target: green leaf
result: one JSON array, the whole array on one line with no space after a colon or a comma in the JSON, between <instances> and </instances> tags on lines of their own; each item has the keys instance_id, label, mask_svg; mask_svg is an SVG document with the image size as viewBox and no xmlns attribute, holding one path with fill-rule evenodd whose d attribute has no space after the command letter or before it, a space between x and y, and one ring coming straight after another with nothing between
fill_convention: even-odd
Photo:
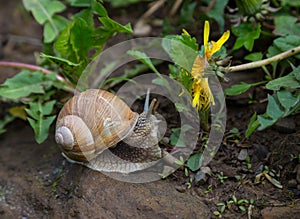
<instances>
[{"instance_id":1,"label":"green leaf","mask_svg":"<svg viewBox=\"0 0 300 219\"><path fill-rule=\"evenodd\" d=\"M6 132L5 126L13 121L14 121L14 120L16 117L9 115L5 115L5 116L4 118L0 120L0 134L2 134Z\"/></svg>"},{"instance_id":2,"label":"green leaf","mask_svg":"<svg viewBox=\"0 0 300 219\"><path fill-rule=\"evenodd\" d=\"M268 118L264 115L258 115L257 118L259 122L260 127L259 125L258 130L260 131L270 126L271 126L276 123L277 120L272 119Z\"/></svg>"},{"instance_id":3,"label":"green leaf","mask_svg":"<svg viewBox=\"0 0 300 219\"><path fill-rule=\"evenodd\" d=\"M273 43L276 47L278 47L281 52L287 51L294 48L299 46L300 44L300 36L294 35L287 35L289 36L277 38ZM294 55L293 57L300 59L300 54L296 54L298 55Z\"/></svg>"},{"instance_id":4,"label":"green leaf","mask_svg":"<svg viewBox=\"0 0 300 219\"><path fill-rule=\"evenodd\" d=\"M55 115L53 116L49 116L51 113L56 102L55 100L51 101L50 101L43 104L39 101L37 102L33 102L29 103L30 109L25 109L29 116L33 117L32 118L28 118L28 120L34 131L36 140L39 144L43 142L47 139L49 132L49 128L50 126L53 122L56 117Z\"/></svg>"},{"instance_id":5,"label":"green leaf","mask_svg":"<svg viewBox=\"0 0 300 219\"><path fill-rule=\"evenodd\" d=\"M193 16L196 5L196 2L192 2L184 1L183 5L182 6L180 11L179 22L180 25L183 26L192 22L194 22L194 20Z\"/></svg>"},{"instance_id":6,"label":"green leaf","mask_svg":"<svg viewBox=\"0 0 300 219\"><path fill-rule=\"evenodd\" d=\"M23 0L23 4L26 9L26 10L31 11L34 17L38 23L42 25L43 24L47 21L50 21L50 23L53 23L52 16L56 13L58 13L64 11L66 8L64 4L59 1L51 0Z\"/></svg>"},{"instance_id":7,"label":"green leaf","mask_svg":"<svg viewBox=\"0 0 300 219\"><path fill-rule=\"evenodd\" d=\"M252 62L256 61L261 60L263 56L262 52L257 52L249 54L244 57L245 60L254 61Z\"/></svg>"},{"instance_id":8,"label":"green leaf","mask_svg":"<svg viewBox=\"0 0 300 219\"><path fill-rule=\"evenodd\" d=\"M170 141L171 145L175 145L177 147L185 147L186 145L185 134L187 131L192 129L193 128L189 125L185 124L182 127L178 128L172 128L172 133L170 137Z\"/></svg>"},{"instance_id":9,"label":"green leaf","mask_svg":"<svg viewBox=\"0 0 300 219\"><path fill-rule=\"evenodd\" d=\"M70 6L77 7L89 7L91 6L91 2L93 1L90 0L66 0L72 5Z\"/></svg>"},{"instance_id":10,"label":"green leaf","mask_svg":"<svg viewBox=\"0 0 300 219\"><path fill-rule=\"evenodd\" d=\"M240 25L236 27L234 26L232 27L232 31L235 36L237 36L237 38L233 47L233 50L236 50L242 47L243 45L248 51L252 51L254 45L254 41L260 37L261 29L261 25L259 22L255 29L252 23L241 23Z\"/></svg>"},{"instance_id":11,"label":"green leaf","mask_svg":"<svg viewBox=\"0 0 300 219\"><path fill-rule=\"evenodd\" d=\"M32 73L27 70L23 70L12 78L6 80L5 83L0 86L0 96L7 98L16 99L18 99L22 97L27 97L31 94L41 94L45 93L45 89L53 84L53 80L55 80L55 74L46 75L43 73L39 71L32 72Z\"/></svg>"},{"instance_id":12,"label":"green leaf","mask_svg":"<svg viewBox=\"0 0 300 219\"><path fill-rule=\"evenodd\" d=\"M128 54L134 57L150 68L154 73L159 74L160 74L153 64L150 58L143 52L142 52L135 50L131 50L127 51L127 53Z\"/></svg>"},{"instance_id":13,"label":"green leaf","mask_svg":"<svg viewBox=\"0 0 300 219\"><path fill-rule=\"evenodd\" d=\"M268 116L275 120L278 120L284 113L285 112L281 110L280 107L273 96L272 95L268 95L268 103L266 112Z\"/></svg>"},{"instance_id":14,"label":"green leaf","mask_svg":"<svg viewBox=\"0 0 300 219\"><path fill-rule=\"evenodd\" d=\"M195 38L193 36L193 39L190 35L184 34L180 36L168 36L163 39L162 44L162 45L164 49L171 58L175 64L185 69L189 72L191 72L192 67L196 58L198 55L198 45Z\"/></svg>"},{"instance_id":15,"label":"green leaf","mask_svg":"<svg viewBox=\"0 0 300 219\"><path fill-rule=\"evenodd\" d=\"M112 0L105 0L108 2L113 6L111 7L124 7L129 5L132 4L142 1L140 0L116 0L110 1Z\"/></svg>"},{"instance_id":16,"label":"green leaf","mask_svg":"<svg viewBox=\"0 0 300 219\"><path fill-rule=\"evenodd\" d=\"M300 88L300 83L298 78L297 80L297 75L299 78L300 72L300 66L299 66L292 71L292 72L287 75L283 77L278 78L271 81L266 84L266 88L272 90L279 90L280 88L284 88L295 89Z\"/></svg>"},{"instance_id":17,"label":"green leaf","mask_svg":"<svg viewBox=\"0 0 300 219\"><path fill-rule=\"evenodd\" d=\"M228 3L228 0L217 0L211 9L205 14L209 17L217 21L217 24L218 22L220 32L224 32L224 10ZM208 4L211 3L211 0L206 0L204 1Z\"/></svg>"},{"instance_id":18,"label":"green leaf","mask_svg":"<svg viewBox=\"0 0 300 219\"><path fill-rule=\"evenodd\" d=\"M88 52L91 48L93 46L92 29L83 19L80 18L72 22L65 28L57 39L55 43L55 47L58 52L64 57L71 61L71 62L78 63L82 61L87 61L86 59L88 56Z\"/></svg>"},{"instance_id":19,"label":"green leaf","mask_svg":"<svg viewBox=\"0 0 300 219\"><path fill-rule=\"evenodd\" d=\"M274 33L282 36L289 35L297 35L299 38L300 34L300 24L295 22L299 21L298 20L297 18L289 15L284 15L280 16L275 16L274 19L275 28Z\"/></svg>"},{"instance_id":20,"label":"green leaf","mask_svg":"<svg viewBox=\"0 0 300 219\"><path fill-rule=\"evenodd\" d=\"M281 90L277 92L277 96L278 100L280 103L286 110L287 111L294 106L300 101L299 98L299 97L293 95L290 91L286 90Z\"/></svg>"},{"instance_id":21,"label":"green leaf","mask_svg":"<svg viewBox=\"0 0 300 219\"><path fill-rule=\"evenodd\" d=\"M197 154L193 154L192 157L191 155L187 162L187 164L188 168L192 171L194 171L198 170L201 166L203 158L202 153L195 153Z\"/></svg>"},{"instance_id":22,"label":"green leaf","mask_svg":"<svg viewBox=\"0 0 300 219\"><path fill-rule=\"evenodd\" d=\"M281 2L282 6L289 5L287 6L300 7L300 0L292 0L294 1L286 0L281 0Z\"/></svg>"},{"instance_id":23,"label":"green leaf","mask_svg":"<svg viewBox=\"0 0 300 219\"><path fill-rule=\"evenodd\" d=\"M64 18L60 16L53 16L57 13L64 11L66 8L64 4L59 1L51 0L23 0L24 8L25 6L26 10L31 11L34 17L39 24L44 25L44 41L45 43L49 43L53 41L59 34L62 29L63 29L67 22L67 19Z\"/></svg>"},{"instance_id":24,"label":"green leaf","mask_svg":"<svg viewBox=\"0 0 300 219\"><path fill-rule=\"evenodd\" d=\"M49 43L53 42L58 35L65 27L69 21L63 17L54 15L53 17L53 21L52 23L48 21L49 22L46 22L44 26L44 30L43 34L44 40L45 43Z\"/></svg>"},{"instance_id":25,"label":"green leaf","mask_svg":"<svg viewBox=\"0 0 300 219\"><path fill-rule=\"evenodd\" d=\"M249 123L245 134L246 138L250 137L251 134L256 130L259 125L259 121L257 119L256 111L252 116Z\"/></svg>"},{"instance_id":26,"label":"green leaf","mask_svg":"<svg viewBox=\"0 0 300 219\"><path fill-rule=\"evenodd\" d=\"M133 32L131 25L129 23L125 25L124 26L120 24L108 17L100 17L99 20L104 26L107 31L114 32L118 32L132 34Z\"/></svg>"},{"instance_id":27,"label":"green leaf","mask_svg":"<svg viewBox=\"0 0 300 219\"><path fill-rule=\"evenodd\" d=\"M233 85L230 87L226 89L225 90L225 94L231 96L237 95L241 94L245 92L254 85L256 84L249 84L242 82L239 84Z\"/></svg>"}]
</instances>

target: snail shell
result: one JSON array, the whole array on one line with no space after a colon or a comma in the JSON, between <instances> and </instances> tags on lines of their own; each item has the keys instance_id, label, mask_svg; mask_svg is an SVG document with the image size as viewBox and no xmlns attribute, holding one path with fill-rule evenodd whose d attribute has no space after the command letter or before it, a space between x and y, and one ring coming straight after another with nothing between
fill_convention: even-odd
<instances>
[{"instance_id":1,"label":"snail shell","mask_svg":"<svg viewBox=\"0 0 300 219\"><path fill-rule=\"evenodd\" d=\"M75 96L66 103L59 114L57 120L55 138L65 156L72 161L85 163L95 158L95 157L106 149L114 146L132 132L138 120L139 115L131 110L122 100L113 94L103 90L90 89Z\"/></svg>"}]
</instances>

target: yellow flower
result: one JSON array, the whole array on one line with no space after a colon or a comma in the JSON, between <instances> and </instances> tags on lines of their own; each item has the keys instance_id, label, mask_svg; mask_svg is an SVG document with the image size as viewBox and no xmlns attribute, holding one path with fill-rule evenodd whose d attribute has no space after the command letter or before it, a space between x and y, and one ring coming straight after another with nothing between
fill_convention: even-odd
<instances>
[{"instance_id":1,"label":"yellow flower","mask_svg":"<svg viewBox=\"0 0 300 219\"><path fill-rule=\"evenodd\" d=\"M229 31L226 31L217 42L212 41L208 43L210 29L209 22L205 20L204 31L204 57L197 56L194 62L192 67L191 74L194 80L192 87L193 100L192 105L200 111L205 111L209 109L211 103L214 104L214 98L208 84L208 79L204 77L204 72L209 66L208 62L211 58L213 54L220 50L223 44L228 40L230 33ZM185 30L184 34L188 33Z\"/></svg>"},{"instance_id":2,"label":"yellow flower","mask_svg":"<svg viewBox=\"0 0 300 219\"><path fill-rule=\"evenodd\" d=\"M191 74L194 79L192 87L193 95L193 100L192 104L194 108L195 107L200 111L205 111L209 109L210 103L214 104L214 99L208 84L208 79L203 77L204 73L204 70L207 68L208 64L206 59L199 56L197 56L194 62L191 72Z\"/></svg>"},{"instance_id":3,"label":"yellow flower","mask_svg":"<svg viewBox=\"0 0 300 219\"><path fill-rule=\"evenodd\" d=\"M210 43L208 42L210 29L210 26L208 21L205 21L204 30L204 56L206 60L210 60L213 54L220 50L222 46L228 39L230 35L230 31L228 30L224 33L223 34L220 39L216 42L212 41Z\"/></svg>"}]
</instances>

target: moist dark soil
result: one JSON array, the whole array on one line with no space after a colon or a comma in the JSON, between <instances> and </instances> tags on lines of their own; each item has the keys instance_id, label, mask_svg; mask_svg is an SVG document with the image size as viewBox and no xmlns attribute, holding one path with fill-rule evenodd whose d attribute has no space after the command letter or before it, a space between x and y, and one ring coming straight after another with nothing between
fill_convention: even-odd
<instances>
[{"instance_id":1,"label":"moist dark soil","mask_svg":"<svg viewBox=\"0 0 300 219\"><path fill-rule=\"evenodd\" d=\"M300 218L300 161L297 157L300 153L300 117L296 115L289 119L281 121L276 127L260 132L255 132L248 140L243 137L251 116L255 110L263 114L266 104L257 102L267 97L264 89L251 90L248 94L227 100L227 122L226 133L222 144L217 154L207 167L196 173L190 173L187 177L181 168L165 179L149 183L139 184L134 184L117 181L103 174L79 165L69 163L62 157L59 149L54 141L54 127L52 127L48 140L40 145L35 142L33 131L25 121L17 120L8 126L6 133L0 136L0 218L217 218L213 212L221 211L222 203L226 205L222 218ZM0 60L13 61L35 64L35 54L42 50L42 45L39 43L42 35L42 28L24 11L20 1L6 1L0 0ZM258 70L257 74L237 74L228 76L233 84L242 80L255 80L260 75ZM117 14L114 9L111 16L120 22L135 24L135 20L123 13ZM2 68L0 76L1 82L15 74L19 70ZM143 14L146 8L139 5L138 10L128 9L134 11L136 19ZM1 115L5 114L7 109L5 103L1 103ZM241 134L232 134L235 129ZM249 100L249 93L255 98ZM248 204L240 200L248 200ZM252 198L254 203L249 204ZM153 33L160 30L154 29ZM113 39L109 44L114 44ZM235 196L237 201L233 201ZM249 104L250 100L254 103Z\"/></svg>"}]
</instances>

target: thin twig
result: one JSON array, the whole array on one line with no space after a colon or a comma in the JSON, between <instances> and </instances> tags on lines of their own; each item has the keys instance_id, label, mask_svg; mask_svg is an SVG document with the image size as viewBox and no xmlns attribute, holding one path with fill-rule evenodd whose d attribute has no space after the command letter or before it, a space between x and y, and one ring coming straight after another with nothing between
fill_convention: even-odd
<instances>
[{"instance_id":1,"label":"thin twig","mask_svg":"<svg viewBox=\"0 0 300 219\"><path fill-rule=\"evenodd\" d=\"M44 73L45 74L49 74L53 73L53 72L49 70L42 67L30 64L23 63L17 62L4 61L0 61L0 67L9 67L21 69L26 69L34 71L40 71ZM67 80L61 76L57 74L56 77L58 80L67 84L69 84ZM71 86L64 87L64 88L66 91L73 92L74 90L75 89Z\"/></svg>"},{"instance_id":2,"label":"thin twig","mask_svg":"<svg viewBox=\"0 0 300 219\"><path fill-rule=\"evenodd\" d=\"M162 7L166 0L159 0L155 2L154 2L152 6L142 15L140 19L145 19L149 17L150 16L161 7Z\"/></svg>"},{"instance_id":3,"label":"thin twig","mask_svg":"<svg viewBox=\"0 0 300 219\"><path fill-rule=\"evenodd\" d=\"M171 16L173 16L178 10L183 1L184 0L176 0L176 1L173 6L169 14Z\"/></svg>"},{"instance_id":4,"label":"thin twig","mask_svg":"<svg viewBox=\"0 0 300 219\"><path fill-rule=\"evenodd\" d=\"M41 71L46 74L48 74L53 73L53 72L49 70L39 66L28 64L16 62L4 61L0 61L0 67L9 67L22 69L26 69L36 71ZM64 78L59 75L57 75L57 79L63 82L67 82L66 81Z\"/></svg>"},{"instance_id":5,"label":"thin twig","mask_svg":"<svg viewBox=\"0 0 300 219\"><path fill-rule=\"evenodd\" d=\"M273 62L280 61L296 54L300 52L300 46L299 46L284 52L272 57L266 59L253 62L240 65L236 66L231 66L224 70L227 72L234 72L246 70L250 69L257 68L270 64Z\"/></svg>"}]
</instances>

